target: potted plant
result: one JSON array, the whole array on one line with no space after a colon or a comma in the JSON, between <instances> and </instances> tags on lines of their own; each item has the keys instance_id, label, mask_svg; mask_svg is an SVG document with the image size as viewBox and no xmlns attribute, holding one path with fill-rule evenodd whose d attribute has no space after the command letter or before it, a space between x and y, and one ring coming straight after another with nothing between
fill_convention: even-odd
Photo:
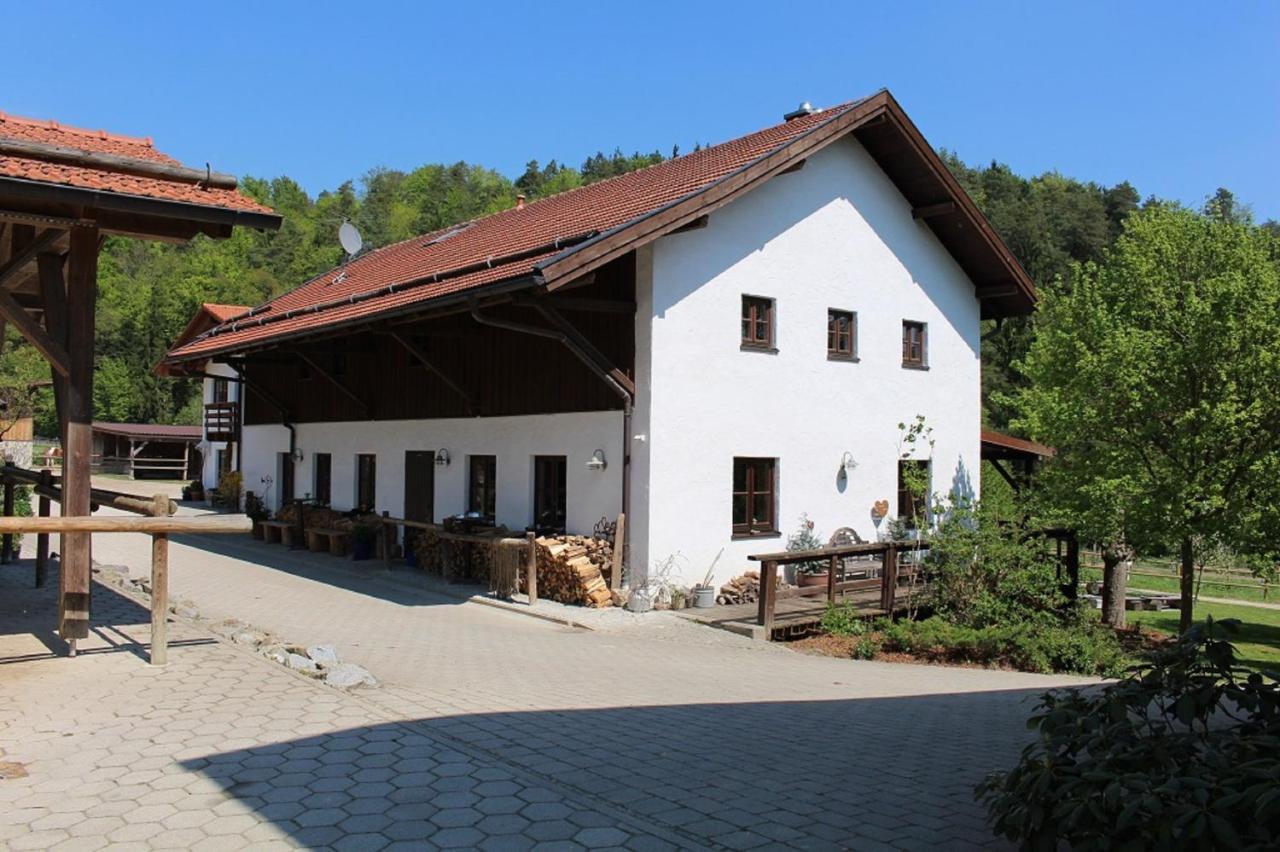
<instances>
[{"instance_id":1,"label":"potted plant","mask_svg":"<svg viewBox=\"0 0 1280 852\"><path fill-rule=\"evenodd\" d=\"M685 589L678 587L674 587L670 593L670 608L673 610L680 610L686 607L687 598Z\"/></svg>"},{"instance_id":2,"label":"potted plant","mask_svg":"<svg viewBox=\"0 0 1280 852\"><path fill-rule=\"evenodd\" d=\"M377 527L367 522L355 523L352 529L352 555L354 560L367 560L373 557L376 545Z\"/></svg>"},{"instance_id":3,"label":"potted plant","mask_svg":"<svg viewBox=\"0 0 1280 852\"><path fill-rule=\"evenodd\" d=\"M200 479L193 479L184 487L182 492L184 501L203 501L205 498L203 483Z\"/></svg>"},{"instance_id":4,"label":"potted plant","mask_svg":"<svg viewBox=\"0 0 1280 852\"><path fill-rule=\"evenodd\" d=\"M803 512L800 517L797 531L788 538L786 550L790 552L817 550L824 547L824 543L815 531L813 521ZM829 563L824 560L795 563L795 583L802 587L827 585L829 578Z\"/></svg>"},{"instance_id":5,"label":"potted plant","mask_svg":"<svg viewBox=\"0 0 1280 852\"><path fill-rule=\"evenodd\" d=\"M265 538L262 523L270 518L270 514L262 500L255 492L250 491L245 494L245 513L253 521L252 536L259 541Z\"/></svg>"}]
</instances>

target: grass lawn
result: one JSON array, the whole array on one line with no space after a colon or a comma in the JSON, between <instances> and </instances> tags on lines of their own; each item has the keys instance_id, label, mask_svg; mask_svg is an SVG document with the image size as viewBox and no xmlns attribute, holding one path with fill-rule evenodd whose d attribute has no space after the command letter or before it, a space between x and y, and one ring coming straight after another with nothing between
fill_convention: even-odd
<instances>
[{"instance_id":1,"label":"grass lawn","mask_svg":"<svg viewBox=\"0 0 1280 852\"><path fill-rule=\"evenodd\" d=\"M1214 619L1236 618L1242 622L1239 632L1233 640L1244 663L1257 667L1280 668L1280 610L1227 604L1201 603L1195 607L1194 616L1197 621L1203 620L1206 614L1212 615ZM1130 623L1138 623L1172 635L1178 632L1179 611L1174 610L1132 612L1127 614Z\"/></svg>"},{"instance_id":2,"label":"grass lawn","mask_svg":"<svg viewBox=\"0 0 1280 852\"><path fill-rule=\"evenodd\" d=\"M1249 589L1240 587L1252 583L1247 579L1234 577L1229 581L1233 585L1220 585L1211 579L1212 575L1207 573L1200 587L1200 594L1204 596L1280 603L1280 590L1273 586L1264 600L1261 582L1253 581L1255 585ZM1130 589L1172 593L1176 594L1180 591L1179 581L1176 576L1160 577L1144 575L1131 575L1129 582ZM1082 567L1082 578L1088 581L1102 581L1102 570Z\"/></svg>"}]
</instances>

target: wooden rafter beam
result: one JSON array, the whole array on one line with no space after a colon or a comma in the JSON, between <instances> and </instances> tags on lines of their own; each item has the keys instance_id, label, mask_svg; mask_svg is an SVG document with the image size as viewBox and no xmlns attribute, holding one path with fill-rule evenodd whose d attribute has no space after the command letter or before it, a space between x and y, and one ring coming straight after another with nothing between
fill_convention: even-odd
<instances>
[{"instance_id":1,"label":"wooden rafter beam","mask_svg":"<svg viewBox=\"0 0 1280 852\"><path fill-rule=\"evenodd\" d=\"M570 343L607 372L609 376L630 394L634 400L636 392L634 381L622 370L616 366L589 340L550 305L540 302L535 308L554 328L563 333Z\"/></svg>"},{"instance_id":2,"label":"wooden rafter beam","mask_svg":"<svg viewBox=\"0 0 1280 852\"><path fill-rule=\"evenodd\" d=\"M995 469L1009 484L1015 493L1021 492L1021 485L1017 479L1004 467L998 459L987 459Z\"/></svg>"},{"instance_id":3,"label":"wooden rafter beam","mask_svg":"<svg viewBox=\"0 0 1280 852\"><path fill-rule=\"evenodd\" d=\"M955 201L946 201L912 208L912 215L913 219L926 219L944 215L948 215L956 212L957 206Z\"/></svg>"},{"instance_id":4,"label":"wooden rafter beam","mask_svg":"<svg viewBox=\"0 0 1280 852\"><path fill-rule=\"evenodd\" d=\"M395 331L389 331L385 333L403 348L417 361L465 401L471 414L475 415L479 413L480 409L473 396L466 391L433 363L422 348L411 340Z\"/></svg>"},{"instance_id":5,"label":"wooden rafter beam","mask_svg":"<svg viewBox=\"0 0 1280 852\"><path fill-rule=\"evenodd\" d=\"M363 414L368 415L368 403L358 394L344 383L341 379L322 367L315 359L303 352L297 351L296 356L306 364L316 373L325 379L347 397L357 404Z\"/></svg>"}]
</instances>

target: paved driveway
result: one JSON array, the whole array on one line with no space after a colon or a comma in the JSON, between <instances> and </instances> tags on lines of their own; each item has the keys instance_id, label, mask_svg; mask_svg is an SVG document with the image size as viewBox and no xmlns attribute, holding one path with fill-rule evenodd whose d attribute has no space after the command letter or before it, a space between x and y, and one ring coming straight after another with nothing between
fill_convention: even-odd
<instances>
[{"instance_id":1,"label":"paved driveway","mask_svg":"<svg viewBox=\"0 0 1280 852\"><path fill-rule=\"evenodd\" d=\"M0 784L0 840L16 848L44 848L74 836L137 840L148 846L209 840L211 848L229 848L225 840L371 849L407 839L416 847L561 848L864 848L992 845L971 789L989 770L1010 764L1025 741L1026 702L1045 688L1072 680L980 670L893 665L809 657L666 617L643 621L618 613L590 632L422 592L408 579L325 556L294 555L242 538L182 539L171 552L173 595L194 600L206 618L240 617L295 643L330 642L381 679L383 687L347 695L301 678L240 648L216 642L197 625L175 625L181 643L166 670L148 669L132 651L146 639L145 611L107 589L95 599L97 651L75 660L19 659L0 666L2 760L26 762L30 777ZM44 652L37 640L21 633L40 610L48 624L48 596L10 589L24 568L1 569L0 648L10 660ZM94 557L145 571L148 540L139 536L98 537Z\"/></svg>"}]
</instances>

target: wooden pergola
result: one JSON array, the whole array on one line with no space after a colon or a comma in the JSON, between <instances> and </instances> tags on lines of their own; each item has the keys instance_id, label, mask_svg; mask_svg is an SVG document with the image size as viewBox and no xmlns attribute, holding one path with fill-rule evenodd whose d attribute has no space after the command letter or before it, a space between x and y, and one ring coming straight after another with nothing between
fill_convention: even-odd
<instances>
[{"instance_id":1,"label":"wooden pergola","mask_svg":"<svg viewBox=\"0 0 1280 852\"><path fill-rule=\"evenodd\" d=\"M204 169L190 169L154 149L152 141L0 114L0 341L7 322L49 361L63 449L63 516L90 515L96 284L99 252L107 235L183 243L200 234L216 239L227 238L236 225L277 230L281 217L237 191L236 178ZM67 532L62 540L59 604L59 634L72 645L89 634L91 545L89 532Z\"/></svg>"}]
</instances>

